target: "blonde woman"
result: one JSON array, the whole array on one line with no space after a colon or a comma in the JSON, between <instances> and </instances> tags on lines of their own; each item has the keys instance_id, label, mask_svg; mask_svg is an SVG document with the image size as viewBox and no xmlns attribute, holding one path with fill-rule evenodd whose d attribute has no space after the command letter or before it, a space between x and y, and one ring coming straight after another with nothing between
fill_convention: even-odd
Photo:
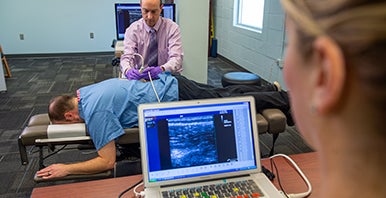
<instances>
[{"instance_id":1,"label":"blonde woman","mask_svg":"<svg viewBox=\"0 0 386 198\"><path fill-rule=\"evenodd\" d=\"M299 129L307 141L320 153L321 177L321 194L316 197L331 197L335 198L356 197L386 197L386 81L386 0L281 0L287 16L286 22L288 42L284 67L284 76L289 92L292 111Z\"/></svg>"}]
</instances>

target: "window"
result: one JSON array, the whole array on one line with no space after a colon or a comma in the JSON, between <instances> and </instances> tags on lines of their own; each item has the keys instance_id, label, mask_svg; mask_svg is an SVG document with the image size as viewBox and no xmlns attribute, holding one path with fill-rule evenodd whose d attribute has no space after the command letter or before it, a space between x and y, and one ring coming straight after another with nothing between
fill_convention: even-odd
<instances>
[{"instance_id":1,"label":"window","mask_svg":"<svg viewBox=\"0 0 386 198\"><path fill-rule=\"evenodd\" d=\"M234 13L234 25L238 27L244 28L249 30L257 32L261 32L263 27L264 5L264 0L235 0Z\"/></svg>"}]
</instances>

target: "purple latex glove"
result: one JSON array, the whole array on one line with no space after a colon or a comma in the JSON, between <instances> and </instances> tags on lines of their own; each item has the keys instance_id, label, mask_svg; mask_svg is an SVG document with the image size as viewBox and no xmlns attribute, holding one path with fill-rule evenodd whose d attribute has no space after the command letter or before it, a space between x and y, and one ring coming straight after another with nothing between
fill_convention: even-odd
<instances>
[{"instance_id":1,"label":"purple latex glove","mask_svg":"<svg viewBox=\"0 0 386 198\"><path fill-rule=\"evenodd\" d=\"M125 75L128 80L139 80L141 79L145 76L144 73L140 73L139 70L135 69L129 69L126 73L126 75Z\"/></svg>"},{"instance_id":2,"label":"purple latex glove","mask_svg":"<svg viewBox=\"0 0 386 198\"><path fill-rule=\"evenodd\" d=\"M163 71L163 69L159 66L150 66L152 67L148 67L144 69L142 73L147 75L143 76L143 78L146 80L150 80L148 72L150 72L150 75L153 80L158 78L158 74L162 73Z\"/></svg>"}]
</instances>

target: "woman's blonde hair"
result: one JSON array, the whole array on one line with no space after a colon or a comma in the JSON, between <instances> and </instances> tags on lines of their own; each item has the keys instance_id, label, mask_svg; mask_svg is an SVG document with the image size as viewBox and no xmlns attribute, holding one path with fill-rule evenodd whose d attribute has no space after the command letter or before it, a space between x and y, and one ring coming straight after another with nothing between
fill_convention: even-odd
<instances>
[{"instance_id":1,"label":"woman's blonde hair","mask_svg":"<svg viewBox=\"0 0 386 198\"><path fill-rule=\"evenodd\" d=\"M319 36L327 36L335 41L340 47L343 52L348 73L355 73L356 77L364 88L364 93L371 98L369 102L373 102L381 109L386 110L386 10L386 0L281 0L282 4L287 15L297 26L298 38L302 44L300 50L303 56L307 56L311 50L312 40Z\"/></svg>"}]
</instances>

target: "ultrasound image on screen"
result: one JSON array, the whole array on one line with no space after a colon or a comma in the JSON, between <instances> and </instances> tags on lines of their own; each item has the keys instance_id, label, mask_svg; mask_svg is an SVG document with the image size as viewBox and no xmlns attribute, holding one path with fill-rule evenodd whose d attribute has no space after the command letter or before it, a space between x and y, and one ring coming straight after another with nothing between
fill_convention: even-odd
<instances>
[{"instance_id":1,"label":"ultrasound image on screen","mask_svg":"<svg viewBox=\"0 0 386 198\"><path fill-rule=\"evenodd\" d=\"M134 22L142 18L142 14L140 6L135 4L131 5L130 4L126 5L116 4L116 9L115 13L116 17L116 23L117 39L119 40L123 40L126 29Z\"/></svg>"},{"instance_id":2,"label":"ultrasound image on screen","mask_svg":"<svg viewBox=\"0 0 386 198\"><path fill-rule=\"evenodd\" d=\"M185 117L169 119L168 120L169 140L171 156L171 166L177 168L201 165L210 164L214 163L218 161L217 155L216 142L216 138L213 115L202 115L198 116Z\"/></svg>"},{"instance_id":3,"label":"ultrasound image on screen","mask_svg":"<svg viewBox=\"0 0 386 198\"><path fill-rule=\"evenodd\" d=\"M118 10L117 11L117 20L119 27L120 32L123 33L124 33L127 27L129 27L129 25L138 20L142 17L141 9L120 9Z\"/></svg>"}]
</instances>

